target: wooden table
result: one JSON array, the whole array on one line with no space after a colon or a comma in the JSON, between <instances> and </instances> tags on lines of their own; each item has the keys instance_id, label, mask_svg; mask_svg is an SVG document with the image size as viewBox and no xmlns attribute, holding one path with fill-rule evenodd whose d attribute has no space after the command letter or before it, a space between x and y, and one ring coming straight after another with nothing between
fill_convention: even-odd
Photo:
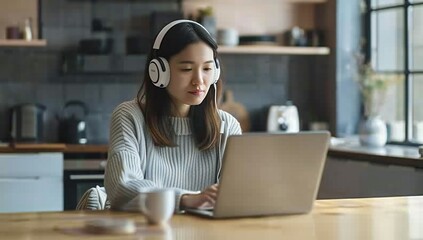
<instances>
[{"instance_id":1,"label":"wooden table","mask_svg":"<svg viewBox=\"0 0 423 240\"><path fill-rule=\"evenodd\" d=\"M146 225L144 217L137 213L127 213L106 211L90 212L75 211L44 213L0 214L0 239L42 239L46 240L53 239L186 239L234 239L321 239L325 240L338 239L381 239L386 240L395 239L423 239L423 196L414 196L412 197L353 199L323 200L316 201L314 209L311 214L301 215L281 216L220 220L212 220L186 215L175 215L167 226L159 227ZM83 227L86 221L97 218L127 218L135 220L137 225L137 232L132 235L95 235L84 232Z\"/></svg>"}]
</instances>

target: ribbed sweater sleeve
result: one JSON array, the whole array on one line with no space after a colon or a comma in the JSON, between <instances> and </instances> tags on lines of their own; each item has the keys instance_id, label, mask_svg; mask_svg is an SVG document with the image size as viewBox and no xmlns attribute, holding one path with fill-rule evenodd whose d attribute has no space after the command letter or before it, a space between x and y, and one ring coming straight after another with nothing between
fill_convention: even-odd
<instances>
[{"instance_id":1,"label":"ribbed sweater sleeve","mask_svg":"<svg viewBox=\"0 0 423 240\"><path fill-rule=\"evenodd\" d=\"M137 196L138 193L153 188L171 188L175 190L175 212L180 212L180 199L183 194L192 193L197 193L215 182L216 164L218 164L218 154L216 150L199 151L191 134L189 120L185 118L173 118L173 123L176 135L175 141L179 147L161 147L155 146L145 124L144 117L135 100L120 104L113 112L111 119L108 158L104 182L107 194L113 208L120 209ZM225 144L227 136L235 134L241 134L239 123L228 113L220 111L221 119L225 122L222 137L222 144ZM225 147L221 144L221 149Z\"/></svg>"}]
</instances>

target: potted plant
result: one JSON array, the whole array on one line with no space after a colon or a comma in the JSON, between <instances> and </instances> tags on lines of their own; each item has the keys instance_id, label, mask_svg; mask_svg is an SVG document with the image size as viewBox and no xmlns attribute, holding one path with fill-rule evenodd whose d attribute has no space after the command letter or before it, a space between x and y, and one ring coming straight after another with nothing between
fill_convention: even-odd
<instances>
[{"instance_id":1,"label":"potted plant","mask_svg":"<svg viewBox=\"0 0 423 240\"><path fill-rule=\"evenodd\" d=\"M217 30L216 29L216 20L213 13L213 8L210 6L207 7L198 9L198 22L204 26L209 32L212 37L216 39Z\"/></svg>"},{"instance_id":2,"label":"potted plant","mask_svg":"<svg viewBox=\"0 0 423 240\"><path fill-rule=\"evenodd\" d=\"M363 107L363 118L359 125L359 137L361 145L376 147L380 147L385 145L387 141L387 132L386 123L381 119L380 112L386 99L387 93L390 87L397 83L400 78L398 75L393 74L379 73L375 71L370 63L365 63L362 56L358 56L358 71L357 82L360 90Z\"/></svg>"}]
</instances>

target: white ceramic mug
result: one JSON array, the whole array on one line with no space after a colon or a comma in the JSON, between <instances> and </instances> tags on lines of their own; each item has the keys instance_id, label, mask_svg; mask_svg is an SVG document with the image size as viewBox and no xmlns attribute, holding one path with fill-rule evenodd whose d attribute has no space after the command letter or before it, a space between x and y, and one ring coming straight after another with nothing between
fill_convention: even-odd
<instances>
[{"instance_id":1,"label":"white ceramic mug","mask_svg":"<svg viewBox=\"0 0 423 240\"><path fill-rule=\"evenodd\" d=\"M175 208L175 193L173 189L150 189L146 191L139 194L139 202L142 213L145 215L149 224L163 224L167 222L172 216Z\"/></svg>"}]
</instances>

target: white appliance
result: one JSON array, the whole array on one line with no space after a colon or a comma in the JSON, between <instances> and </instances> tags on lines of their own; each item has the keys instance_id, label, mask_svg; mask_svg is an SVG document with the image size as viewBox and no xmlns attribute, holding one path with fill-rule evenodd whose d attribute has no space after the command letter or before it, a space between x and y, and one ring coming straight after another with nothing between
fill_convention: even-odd
<instances>
[{"instance_id":1,"label":"white appliance","mask_svg":"<svg viewBox=\"0 0 423 240\"><path fill-rule=\"evenodd\" d=\"M267 132L289 132L287 133L295 132L300 132L299 121L299 116L298 111L296 106L292 105L274 105L269 108L267 122Z\"/></svg>"},{"instance_id":2,"label":"white appliance","mask_svg":"<svg viewBox=\"0 0 423 240\"><path fill-rule=\"evenodd\" d=\"M63 211L63 153L6 153L0 155L0 213L17 212L50 211Z\"/></svg>"}]
</instances>

